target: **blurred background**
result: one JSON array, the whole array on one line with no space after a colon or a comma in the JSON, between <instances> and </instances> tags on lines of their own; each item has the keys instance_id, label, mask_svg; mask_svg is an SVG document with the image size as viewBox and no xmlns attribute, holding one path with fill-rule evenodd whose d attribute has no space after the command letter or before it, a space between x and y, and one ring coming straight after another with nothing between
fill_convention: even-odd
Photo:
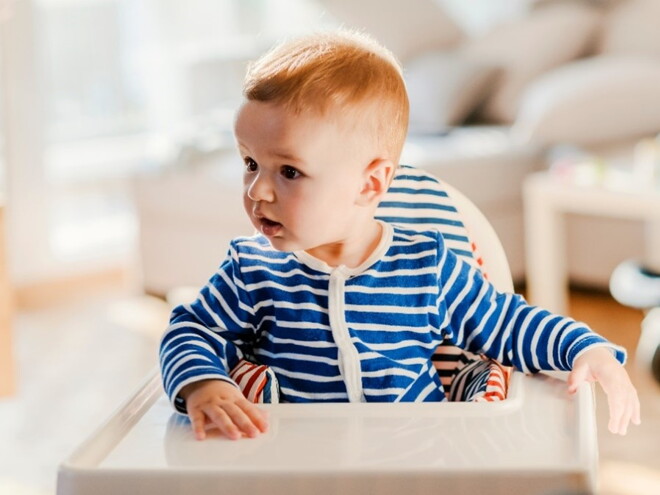
<instances>
[{"instance_id":1,"label":"blurred background","mask_svg":"<svg viewBox=\"0 0 660 495\"><path fill-rule=\"evenodd\" d=\"M502 239L518 289L533 302L584 320L631 352L630 370L643 398L644 425L620 440L607 434L601 407L599 411L602 493L660 493L660 389L652 374L660 339L660 298L660 83L660 0L184 0L0 0L0 494L54 494L56 467L135 387L156 364L157 343L173 303L186 288L202 286L223 258L230 238L251 231L240 202L242 165L234 149L232 123L246 66L277 41L298 34L341 26L365 30L394 51L401 62L411 100L411 128L401 162L426 168L465 193L486 215Z\"/></svg>"}]
</instances>

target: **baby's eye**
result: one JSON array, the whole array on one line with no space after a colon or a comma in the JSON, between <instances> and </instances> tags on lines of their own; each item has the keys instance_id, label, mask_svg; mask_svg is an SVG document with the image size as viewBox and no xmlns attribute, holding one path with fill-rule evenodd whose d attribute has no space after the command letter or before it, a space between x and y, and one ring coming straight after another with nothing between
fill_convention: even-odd
<instances>
[{"instance_id":1,"label":"baby's eye","mask_svg":"<svg viewBox=\"0 0 660 495\"><path fill-rule=\"evenodd\" d=\"M281 172L282 176L283 176L287 179L291 180L296 179L301 176L301 174L298 170L291 166L286 165L282 167Z\"/></svg>"},{"instance_id":2,"label":"baby's eye","mask_svg":"<svg viewBox=\"0 0 660 495\"><path fill-rule=\"evenodd\" d=\"M250 157L245 157L244 160L247 172L254 172L257 170L258 166L256 162Z\"/></svg>"}]
</instances>

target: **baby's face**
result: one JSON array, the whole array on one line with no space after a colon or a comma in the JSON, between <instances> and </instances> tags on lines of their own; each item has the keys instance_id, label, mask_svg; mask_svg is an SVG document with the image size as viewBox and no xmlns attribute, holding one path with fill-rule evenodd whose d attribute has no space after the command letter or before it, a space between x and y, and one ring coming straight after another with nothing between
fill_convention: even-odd
<instances>
[{"instance_id":1,"label":"baby's face","mask_svg":"<svg viewBox=\"0 0 660 495\"><path fill-rule=\"evenodd\" d=\"M365 170L370 161L372 137L365 135L336 116L323 117L304 113L297 115L278 104L248 101L240 108L235 125L235 134L240 154L245 164L244 179L244 207L253 224L270 242L274 248L283 251L310 250L321 246L342 242L359 231L361 222L367 221L366 208L360 201L360 192L363 188Z\"/></svg>"}]
</instances>

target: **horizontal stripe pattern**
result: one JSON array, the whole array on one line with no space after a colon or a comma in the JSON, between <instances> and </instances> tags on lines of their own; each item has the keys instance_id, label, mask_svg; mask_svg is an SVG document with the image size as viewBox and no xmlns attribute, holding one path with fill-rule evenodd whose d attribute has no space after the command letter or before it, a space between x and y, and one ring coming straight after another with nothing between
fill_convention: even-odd
<instances>
[{"instance_id":1,"label":"horizontal stripe pattern","mask_svg":"<svg viewBox=\"0 0 660 495\"><path fill-rule=\"evenodd\" d=\"M447 247L466 260L469 264L475 264L472 248L467 231L452 199L448 194L440 181L423 170L403 165L398 168L391 186L381 202L377 210L376 218L392 224L399 225L411 230L422 231L433 229L440 231L446 242Z\"/></svg>"},{"instance_id":2,"label":"horizontal stripe pattern","mask_svg":"<svg viewBox=\"0 0 660 495\"><path fill-rule=\"evenodd\" d=\"M496 292L479 271L448 249L441 235L435 231L417 232L394 227L385 254L366 271L348 277L345 282L345 319L352 343L358 352L364 400L376 402L416 401L441 401L446 399L433 356L436 346L444 342L462 347L471 352L481 353L526 372L548 369L568 370L574 358L586 345L607 342L583 325L528 305L520 296ZM244 359L270 367L279 382L281 402L347 401L348 397L328 316L328 286L330 275L308 266L291 254L274 251L262 236L233 240L227 259L193 303L174 309L169 327L162 339L160 354L165 389L175 405L181 387L198 379L212 377L229 380L227 372ZM289 292L284 289L294 279L294 290ZM617 356L621 361L624 355L617 348Z\"/></svg>"},{"instance_id":3,"label":"horizontal stripe pattern","mask_svg":"<svg viewBox=\"0 0 660 495\"><path fill-rule=\"evenodd\" d=\"M377 212L377 218L412 230L421 231L435 229L442 234L448 248L474 266L479 266L479 260L475 246L470 240L469 234L453 201L439 180L422 169L403 165L398 168L391 186L379 206ZM449 344L440 344L436 350L433 360L443 386L448 390L457 371L474 357ZM438 363L442 363L439 368Z\"/></svg>"}]
</instances>

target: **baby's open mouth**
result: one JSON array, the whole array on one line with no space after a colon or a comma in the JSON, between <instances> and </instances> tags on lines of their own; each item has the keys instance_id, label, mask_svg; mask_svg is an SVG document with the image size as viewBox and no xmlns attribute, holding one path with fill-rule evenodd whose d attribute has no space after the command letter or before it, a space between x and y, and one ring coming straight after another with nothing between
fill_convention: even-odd
<instances>
[{"instance_id":1,"label":"baby's open mouth","mask_svg":"<svg viewBox=\"0 0 660 495\"><path fill-rule=\"evenodd\" d=\"M269 219L264 217L260 217L259 221L261 225L261 230L264 235L268 236L272 236L278 233L282 226L282 224Z\"/></svg>"}]
</instances>

